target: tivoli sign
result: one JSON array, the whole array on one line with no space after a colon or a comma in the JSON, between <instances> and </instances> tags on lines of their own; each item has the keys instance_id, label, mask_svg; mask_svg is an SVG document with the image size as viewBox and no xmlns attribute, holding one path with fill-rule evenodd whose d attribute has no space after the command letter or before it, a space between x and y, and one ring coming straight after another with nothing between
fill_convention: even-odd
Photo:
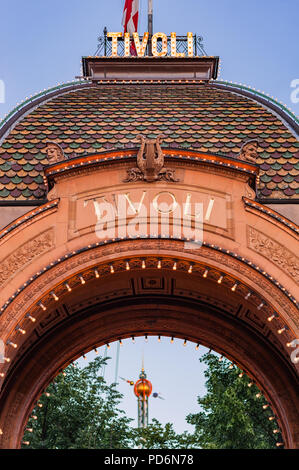
<instances>
[{"instance_id":1,"label":"tivoli sign","mask_svg":"<svg viewBox=\"0 0 299 470\"><path fill-rule=\"evenodd\" d=\"M152 55L155 57L165 57L168 53L168 39L166 33L158 32L153 35L151 39L151 45ZM124 57L130 57L131 38L130 33L112 32L108 32L106 36L112 39L112 57L118 57L118 39L124 37ZM149 32L144 32L143 39L141 42L137 32L133 32L133 39L138 57L144 57L149 40ZM171 36L171 57L185 57L185 53L181 53L177 52L176 33L172 31ZM193 33L189 32L187 34L188 57L194 57L193 37ZM158 51L158 40L161 40L161 51Z\"/></svg>"}]
</instances>

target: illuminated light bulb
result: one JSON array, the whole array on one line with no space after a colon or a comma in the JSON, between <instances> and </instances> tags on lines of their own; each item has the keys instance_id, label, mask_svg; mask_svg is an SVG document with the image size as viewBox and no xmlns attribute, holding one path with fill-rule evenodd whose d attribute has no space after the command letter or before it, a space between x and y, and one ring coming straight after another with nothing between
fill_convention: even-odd
<instances>
[{"instance_id":1,"label":"illuminated light bulb","mask_svg":"<svg viewBox=\"0 0 299 470\"><path fill-rule=\"evenodd\" d=\"M271 421L275 419L275 416L272 416L268 418L270 422Z\"/></svg>"},{"instance_id":2,"label":"illuminated light bulb","mask_svg":"<svg viewBox=\"0 0 299 470\"><path fill-rule=\"evenodd\" d=\"M149 33L147 32L144 33L142 42L140 45L140 40L139 35L137 32L133 32L133 37L138 58L139 57L143 57L145 54L146 49L149 37Z\"/></svg>"},{"instance_id":3,"label":"illuminated light bulb","mask_svg":"<svg viewBox=\"0 0 299 470\"><path fill-rule=\"evenodd\" d=\"M132 342L135 343L135 338L136 337L132 336Z\"/></svg>"},{"instance_id":4,"label":"illuminated light bulb","mask_svg":"<svg viewBox=\"0 0 299 470\"><path fill-rule=\"evenodd\" d=\"M110 349L110 344L108 342L106 345L107 349Z\"/></svg>"},{"instance_id":5,"label":"illuminated light bulb","mask_svg":"<svg viewBox=\"0 0 299 470\"><path fill-rule=\"evenodd\" d=\"M231 290L234 292L236 291L238 284L237 282L232 286Z\"/></svg>"},{"instance_id":6,"label":"illuminated light bulb","mask_svg":"<svg viewBox=\"0 0 299 470\"><path fill-rule=\"evenodd\" d=\"M124 345L123 344L121 338L119 341L120 346Z\"/></svg>"},{"instance_id":7,"label":"illuminated light bulb","mask_svg":"<svg viewBox=\"0 0 299 470\"><path fill-rule=\"evenodd\" d=\"M219 360L220 363L223 359L223 356L221 355L218 360Z\"/></svg>"},{"instance_id":8,"label":"illuminated light bulb","mask_svg":"<svg viewBox=\"0 0 299 470\"><path fill-rule=\"evenodd\" d=\"M264 305L264 304L262 301L259 306L257 308L258 310L262 310L261 309Z\"/></svg>"},{"instance_id":9,"label":"illuminated light bulb","mask_svg":"<svg viewBox=\"0 0 299 470\"><path fill-rule=\"evenodd\" d=\"M11 346L15 349L17 348L17 344L12 342L13 341L8 341L7 344Z\"/></svg>"},{"instance_id":10,"label":"illuminated light bulb","mask_svg":"<svg viewBox=\"0 0 299 470\"><path fill-rule=\"evenodd\" d=\"M0 372L0 377L3 378L4 378L5 374L2 372L1 374Z\"/></svg>"},{"instance_id":11,"label":"illuminated light bulb","mask_svg":"<svg viewBox=\"0 0 299 470\"><path fill-rule=\"evenodd\" d=\"M59 299L57 295L56 295L54 291L53 291L49 294L51 294L55 301L58 301Z\"/></svg>"},{"instance_id":12,"label":"illuminated light bulb","mask_svg":"<svg viewBox=\"0 0 299 470\"><path fill-rule=\"evenodd\" d=\"M191 274L193 270L193 266L191 263L188 270L189 275L190 274Z\"/></svg>"},{"instance_id":13,"label":"illuminated light bulb","mask_svg":"<svg viewBox=\"0 0 299 470\"><path fill-rule=\"evenodd\" d=\"M28 446L30 445L30 441L22 441L22 444Z\"/></svg>"},{"instance_id":14,"label":"illuminated light bulb","mask_svg":"<svg viewBox=\"0 0 299 470\"><path fill-rule=\"evenodd\" d=\"M198 343L195 348L197 351L199 349L200 343Z\"/></svg>"},{"instance_id":15,"label":"illuminated light bulb","mask_svg":"<svg viewBox=\"0 0 299 470\"><path fill-rule=\"evenodd\" d=\"M122 37L122 33L120 32L108 32L107 35L107 37L111 37L112 39L112 52L111 57L118 57L117 51L118 47L118 38L120 38Z\"/></svg>"},{"instance_id":16,"label":"illuminated light bulb","mask_svg":"<svg viewBox=\"0 0 299 470\"><path fill-rule=\"evenodd\" d=\"M161 57L166 56L168 51L167 48L167 37L165 33L157 32L159 33L155 33L152 37L152 52L153 56L157 57ZM158 43L158 39L161 39L162 41L162 48L161 52L158 52L157 43Z\"/></svg>"},{"instance_id":17,"label":"illuminated light bulb","mask_svg":"<svg viewBox=\"0 0 299 470\"><path fill-rule=\"evenodd\" d=\"M0 435L3 435L3 432L1 428L0 429Z\"/></svg>"},{"instance_id":18,"label":"illuminated light bulb","mask_svg":"<svg viewBox=\"0 0 299 470\"><path fill-rule=\"evenodd\" d=\"M32 433L33 432L33 428L26 428L26 431Z\"/></svg>"},{"instance_id":19,"label":"illuminated light bulb","mask_svg":"<svg viewBox=\"0 0 299 470\"><path fill-rule=\"evenodd\" d=\"M193 33L189 32L187 34L188 55L188 57L192 57L194 56L193 45Z\"/></svg>"},{"instance_id":20,"label":"illuminated light bulb","mask_svg":"<svg viewBox=\"0 0 299 470\"><path fill-rule=\"evenodd\" d=\"M142 269L145 269L146 267L146 265L145 260L142 260Z\"/></svg>"},{"instance_id":21,"label":"illuminated light bulb","mask_svg":"<svg viewBox=\"0 0 299 470\"><path fill-rule=\"evenodd\" d=\"M187 340L185 338L183 345L184 346L188 345L187 344Z\"/></svg>"},{"instance_id":22,"label":"illuminated light bulb","mask_svg":"<svg viewBox=\"0 0 299 470\"><path fill-rule=\"evenodd\" d=\"M80 279L82 285L84 285L86 282L82 275L79 275L79 279Z\"/></svg>"},{"instance_id":23,"label":"illuminated light bulb","mask_svg":"<svg viewBox=\"0 0 299 470\"><path fill-rule=\"evenodd\" d=\"M293 341L286 343L286 346L289 347L293 347Z\"/></svg>"},{"instance_id":24,"label":"illuminated light bulb","mask_svg":"<svg viewBox=\"0 0 299 470\"><path fill-rule=\"evenodd\" d=\"M95 269L94 272L96 278L99 278L100 276L100 275L97 269Z\"/></svg>"},{"instance_id":25,"label":"illuminated light bulb","mask_svg":"<svg viewBox=\"0 0 299 470\"><path fill-rule=\"evenodd\" d=\"M62 374L65 378L66 374L63 370Z\"/></svg>"},{"instance_id":26,"label":"illuminated light bulb","mask_svg":"<svg viewBox=\"0 0 299 470\"><path fill-rule=\"evenodd\" d=\"M275 317L275 314L272 315L267 318L267 319L270 323Z\"/></svg>"},{"instance_id":27,"label":"illuminated light bulb","mask_svg":"<svg viewBox=\"0 0 299 470\"><path fill-rule=\"evenodd\" d=\"M42 403L38 403L37 405L40 409L41 407L42 409L43 405Z\"/></svg>"},{"instance_id":28,"label":"illuminated light bulb","mask_svg":"<svg viewBox=\"0 0 299 470\"><path fill-rule=\"evenodd\" d=\"M173 270L177 270L177 262L175 261L173 265Z\"/></svg>"},{"instance_id":29,"label":"illuminated light bulb","mask_svg":"<svg viewBox=\"0 0 299 470\"><path fill-rule=\"evenodd\" d=\"M110 271L113 275L114 271L115 273L113 265L111 263L110 267Z\"/></svg>"},{"instance_id":30,"label":"illuminated light bulb","mask_svg":"<svg viewBox=\"0 0 299 470\"><path fill-rule=\"evenodd\" d=\"M129 57L130 55L130 33L126 32L125 34L124 32L124 49L125 49L124 53L124 57Z\"/></svg>"},{"instance_id":31,"label":"illuminated light bulb","mask_svg":"<svg viewBox=\"0 0 299 470\"><path fill-rule=\"evenodd\" d=\"M71 292L72 290L68 283L67 282L64 284L68 291Z\"/></svg>"},{"instance_id":32,"label":"illuminated light bulb","mask_svg":"<svg viewBox=\"0 0 299 470\"><path fill-rule=\"evenodd\" d=\"M225 276L221 275L218 280L217 283L220 284L221 284L224 277Z\"/></svg>"},{"instance_id":33,"label":"illuminated light bulb","mask_svg":"<svg viewBox=\"0 0 299 470\"><path fill-rule=\"evenodd\" d=\"M280 432L280 430L278 429L274 429L273 432L275 434Z\"/></svg>"},{"instance_id":34,"label":"illuminated light bulb","mask_svg":"<svg viewBox=\"0 0 299 470\"><path fill-rule=\"evenodd\" d=\"M229 367L229 369L233 369L234 365L235 364L230 364Z\"/></svg>"},{"instance_id":35,"label":"illuminated light bulb","mask_svg":"<svg viewBox=\"0 0 299 470\"><path fill-rule=\"evenodd\" d=\"M98 349L96 347L94 350L96 355L98 355Z\"/></svg>"},{"instance_id":36,"label":"illuminated light bulb","mask_svg":"<svg viewBox=\"0 0 299 470\"><path fill-rule=\"evenodd\" d=\"M277 442L276 445L278 447L282 446L285 444L281 442Z\"/></svg>"},{"instance_id":37,"label":"illuminated light bulb","mask_svg":"<svg viewBox=\"0 0 299 470\"><path fill-rule=\"evenodd\" d=\"M242 378L244 374L244 372L242 372L239 374L239 378Z\"/></svg>"},{"instance_id":38,"label":"illuminated light bulb","mask_svg":"<svg viewBox=\"0 0 299 470\"><path fill-rule=\"evenodd\" d=\"M38 419L36 415L32 415L31 418L35 420L37 420Z\"/></svg>"},{"instance_id":39,"label":"illuminated light bulb","mask_svg":"<svg viewBox=\"0 0 299 470\"><path fill-rule=\"evenodd\" d=\"M11 362L11 359L7 357L4 357L4 361L8 363Z\"/></svg>"},{"instance_id":40,"label":"illuminated light bulb","mask_svg":"<svg viewBox=\"0 0 299 470\"><path fill-rule=\"evenodd\" d=\"M251 295L251 291L250 293L249 291L245 297L245 300L249 300L248 299Z\"/></svg>"},{"instance_id":41,"label":"illuminated light bulb","mask_svg":"<svg viewBox=\"0 0 299 470\"><path fill-rule=\"evenodd\" d=\"M87 358L85 354L83 356L84 360L87 360Z\"/></svg>"},{"instance_id":42,"label":"illuminated light bulb","mask_svg":"<svg viewBox=\"0 0 299 470\"><path fill-rule=\"evenodd\" d=\"M251 383L248 383L248 387L251 387L253 384L253 382L249 382Z\"/></svg>"},{"instance_id":43,"label":"illuminated light bulb","mask_svg":"<svg viewBox=\"0 0 299 470\"><path fill-rule=\"evenodd\" d=\"M161 269L162 265L161 260L159 259L157 264L157 268L160 269Z\"/></svg>"},{"instance_id":44,"label":"illuminated light bulb","mask_svg":"<svg viewBox=\"0 0 299 470\"><path fill-rule=\"evenodd\" d=\"M45 396L48 397L52 396L51 395L49 392L45 392Z\"/></svg>"},{"instance_id":45,"label":"illuminated light bulb","mask_svg":"<svg viewBox=\"0 0 299 470\"><path fill-rule=\"evenodd\" d=\"M209 269L206 269L203 275L204 278L207 278L209 271Z\"/></svg>"},{"instance_id":46,"label":"illuminated light bulb","mask_svg":"<svg viewBox=\"0 0 299 470\"><path fill-rule=\"evenodd\" d=\"M26 334L26 330L22 329L21 327L17 327L16 330L17 332L18 330L21 334L25 335Z\"/></svg>"},{"instance_id":47,"label":"illuminated light bulb","mask_svg":"<svg viewBox=\"0 0 299 470\"><path fill-rule=\"evenodd\" d=\"M42 302L39 302L38 304L42 309L44 312L46 309L46 307L44 306Z\"/></svg>"},{"instance_id":48,"label":"illuminated light bulb","mask_svg":"<svg viewBox=\"0 0 299 470\"><path fill-rule=\"evenodd\" d=\"M34 317L29 314L27 314L26 317L27 318L32 322L34 322L32 323L36 322L36 319Z\"/></svg>"},{"instance_id":49,"label":"illuminated light bulb","mask_svg":"<svg viewBox=\"0 0 299 470\"><path fill-rule=\"evenodd\" d=\"M176 33L175 32L171 32L171 56L174 57L185 57L185 53L179 53L177 52L177 48Z\"/></svg>"},{"instance_id":50,"label":"illuminated light bulb","mask_svg":"<svg viewBox=\"0 0 299 470\"><path fill-rule=\"evenodd\" d=\"M174 337L171 337L171 341L170 341L173 345L174 339Z\"/></svg>"},{"instance_id":51,"label":"illuminated light bulb","mask_svg":"<svg viewBox=\"0 0 299 470\"><path fill-rule=\"evenodd\" d=\"M161 336L159 334L158 339L158 341L161 342Z\"/></svg>"},{"instance_id":52,"label":"illuminated light bulb","mask_svg":"<svg viewBox=\"0 0 299 470\"><path fill-rule=\"evenodd\" d=\"M278 334L282 334L285 330L286 332L286 327L284 327L278 330Z\"/></svg>"},{"instance_id":53,"label":"illuminated light bulb","mask_svg":"<svg viewBox=\"0 0 299 470\"><path fill-rule=\"evenodd\" d=\"M260 398L262 395L260 392L256 394L256 398Z\"/></svg>"},{"instance_id":54,"label":"illuminated light bulb","mask_svg":"<svg viewBox=\"0 0 299 470\"><path fill-rule=\"evenodd\" d=\"M264 406L261 408L266 409L269 407L269 404L264 404L266 405L262 405Z\"/></svg>"},{"instance_id":55,"label":"illuminated light bulb","mask_svg":"<svg viewBox=\"0 0 299 470\"><path fill-rule=\"evenodd\" d=\"M126 263L126 270L129 271L130 269L130 265L128 261Z\"/></svg>"}]
</instances>

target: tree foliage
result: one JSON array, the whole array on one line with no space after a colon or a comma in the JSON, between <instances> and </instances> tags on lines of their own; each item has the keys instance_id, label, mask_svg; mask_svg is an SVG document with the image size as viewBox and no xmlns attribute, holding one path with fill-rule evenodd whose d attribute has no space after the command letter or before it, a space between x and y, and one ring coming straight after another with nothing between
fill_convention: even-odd
<instances>
[{"instance_id":1,"label":"tree foliage","mask_svg":"<svg viewBox=\"0 0 299 470\"><path fill-rule=\"evenodd\" d=\"M272 432L277 427L276 420L268 420L273 415L270 406L263 410L263 406L268 404L263 396L259 396L259 391L246 375L238 376L243 372L236 367L229 369L229 362L224 358L221 362L216 355L208 353L199 360L208 366L205 372L207 393L202 397L197 398L202 411L187 416L187 423L195 425L195 433L194 437L200 447L207 449L235 449L276 448L277 435Z\"/></svg>"},{"instance_id":2,"label":"tree foliage","mask_svg":"<svg viewBox=\"0 0 299 470\"><path fill-rule=\"evenodd\" d=\"M100 374L101 369L105 361L99 357L83 368L70 366L65 369L64 373L57 376L54 382L50 384L45 393L41 397L31 416L26 429L31 428L33 432L25 431L24 441L29 441L31 448L63 449L76 448L104 449L111 448L128 448L130 444L130 435L129 431L131 419L127 418L124 412L118 408L122 396L116 389L114 385L108 386ZM36 420L32 416L37 416Z\"/></svg>"},{"instance_id":3,"label":"tree foliage","mask_svg":"<svg viewBox=\"0 0 299 470\"><path fill-rule=\"evenodd\" d=\"M182 449L193 448L196 443L192 435L185 431L183 434L177 434L174 429L172 423L167 423L163 426L155 417L150 424L146 428L133 430L133 440L138 447L146 449Z\"/></svg>"},{"instance_id":4,"label":"tree foliage","mask_svg":"<svg viewBox=\"0 0 299 470\"><path fill-rule=\"evenodd\" d=\"M176 434L172 422L162 425L156 418L144 429L132 428L132 421L119 407L122 397L113 384L108 386L101 375L101 369L107 359L98 357L83 368L68 366L64 372L59 374L49 386L36 405L27 425L23 440L31 444L22 447L53 449L118 449L135 448L158 449L182 449L195 448L234 449L275 448L277 439L282 440L278 434L272 432L277 426L275 420L268 420L272 416L271 407L263 408L267 403L262 396L256 396L260 392L255 385L249 386L250 380L246 375L239 377L241 371L235 367L230 369L228 360L219 361L218 357L209 353L199 359L208 366L205 372L207 393L202 397L198 397L200 412L187 415L187 422L195 427L194 433L185 432L181 434Z\"/></svg>"}]
</instances>

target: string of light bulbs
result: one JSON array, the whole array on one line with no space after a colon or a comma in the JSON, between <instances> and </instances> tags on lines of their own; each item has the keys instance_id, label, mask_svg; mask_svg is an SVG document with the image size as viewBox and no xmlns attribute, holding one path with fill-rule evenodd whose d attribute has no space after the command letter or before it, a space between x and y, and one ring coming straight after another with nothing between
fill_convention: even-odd
<instances>
[{"instance_id":1,"label":"string of light bulbs","mask_svg":"<svg viewBox=\"0 0 299 470\"><path fill-rule=\"evenodd\" d=\"M74 279L80 281L78 285L85 285L87 281L85 273L80 273L70 280L63 282L58 288L64 287L67 292L71 292L76 285L74 287ZM21 333L22 337L26 335L26 329L23 325L18 324L13 331L11 337L7 340L6 345L16 349L18 348L18 343L14 335ZM59 297L55 291L51 290L46 298L45 297L36 304L43 312L47 310L51 297L55 302L59 302ZM217 280L218 285L222 284L227 279L231 284L230 288L232 292L237 292L241 285L239 281L234 280L229 276L224 273L220 273ZM158 258L156 262L156 269L169 269L169 259L163 260L162 258ZM201 270L203 278L213 280L209 275L211 271L215 271L215 269L208 267L203 268L199 266ZM191 262L186 266L185 261L182 269L189 274L195 273L194 269L195 263ZM288 325L284 324L277 327L277 334L280 335L289 331ZM254 304L255 308L259 311L270 306L263 300L256 304ZM273 320L280 321L279 315L274 311L267 318L267 320L270 324ZM247 292L243 299L250 301L255 295L259 296L247 288ZM292 348L296 347L295 338L292 341L289 337L284 345L288 348ZM179 270L181 266L178 260L175 258L172 262L172 270L175 271ZM92 269L93 274L93 278L99 279L100 277L99 266ZM27 312L24 318L30 320L32 323L36 323L36 317ZM141 258L141 269L146 269L148 266L151 270L153 265L147 266L145 258ZM116 269L114 263L109 263L109 270L110 274L116 274ZM131 270L130 259L124 260L124 270ZM4 366L7 368L12 358L9 355L4 358ZM5 373L2 366L2 370L0 373L0 378L4 379Z\"/></svg>"},{"instance_id":2,"label":"string of light bulbs","mask_svg":"<svg viewBox=\"0 0 299 470\"><path fill-rule=\"evenodd\" d=\"M270 408L270 415L266 417L271 422L276 420L276 426L273 430L273 435L281 437L281 431L278 425L277 420L275 413L274 414ZM254 385L257 387L256 383L249 377L245 371L241 370L238 374L239 379L244 378L249 381L247 385L250 389ZM39 402L40 398L37 401L29 419L29 421L31 417L35 422L38 418L36 414L35 407L42 408L43 404ZM238 372L235 368L236 367L240 370L238 366L234 362L230 362L227 368L229 370L235 369ZM264 396L260 389L255 395L256 398L264 398L265 401L267 401ZM269 410L271 404L268 403L261 405L263 410ZM284 446L284 442L280 440L275 443L276 447L280 447ZM33 427L25 427L24 433L26 432L33 433ZM225 359L227 359L222 353L217 360L221 363ZM60 373L64 378L66 375L65 369L60 369L58 376ZM174 342L174 338L178 339L182 339L172 335L170 338L170 343L173 344ZM23 439L22 444L26 446L30 446L30 441L24 440ZM52 395L46 390L42 393L48 398ZM124 345L122 338L119 338L118 341L122 347L123 343ZM144 339L147 343L148 339L148 334L144 334ZM135 343L135 335L131 336L132 343L136 344ZM158 342L160 343L162 338L160 334L157 337ZM185 338L183 341L183 346L187 346L187 341ZM84 360L88 360L85 352L82 356ZM198 350L200 343L196 343L195 349ZM98 355L98 349L94 347L94 352ZM110 349L110 344L106 342L106 346ZM70 363L74 367L76 367L75 362ZM209 354L213 351L210 348L208 352ZM0 428L0 435L4 434ZM26 426L29 424L27 422ZM165 338L169 338L168 336Z\"/></svg>"}]
</instances>

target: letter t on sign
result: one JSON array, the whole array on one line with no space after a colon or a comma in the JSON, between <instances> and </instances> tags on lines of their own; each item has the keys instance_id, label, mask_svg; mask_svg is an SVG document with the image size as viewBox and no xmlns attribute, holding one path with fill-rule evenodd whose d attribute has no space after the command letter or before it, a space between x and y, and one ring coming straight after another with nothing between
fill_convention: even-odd
<instances>
[{"instance_id":1,"label":"letter t on sign","mask_svg":"<svg viewBox=\"0 0 299 470\"><path fill-rule=\"evenodd\" d=\"M112 39L112 52L111 56L113 57L117 57L118 55L117 50L118 52L118 38L120 38L122 37L122 33L120 32L108 32L107 35L107 37L111 37Z\"/></svg>"}]
</instances>

